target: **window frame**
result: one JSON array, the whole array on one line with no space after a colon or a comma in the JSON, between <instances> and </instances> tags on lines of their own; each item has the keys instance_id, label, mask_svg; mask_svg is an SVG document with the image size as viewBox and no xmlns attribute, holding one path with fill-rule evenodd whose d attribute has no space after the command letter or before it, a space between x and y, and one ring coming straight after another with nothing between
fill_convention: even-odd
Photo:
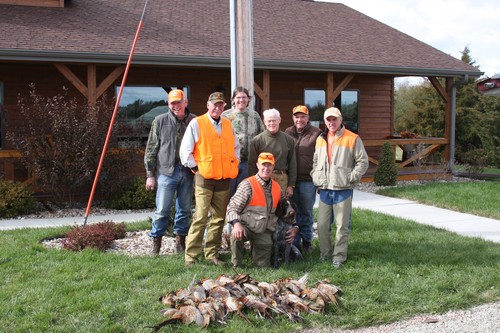
<instances>
[{"instance_id":1,"label":"window frame","mask_svg":"<svg viewBox=\"0 0 500 333\"><path fill-rule=\"evenodd\" d=\"M359 89L344 89L335 100L332 106L340 107L343 117L343 122L346 128L356 133L359 133L360 123L359 99L360 93ZM323 111L327 108L326 103L326 92L324 89L314 88L304 88L304 95L303 97L304 103L308 108L310 112L310 121L313 126L324 128ZM347 99L346 93L353 93L353 92L357 94L353 101L347 105L342 103ZM355 116L351 118L347 110L351 104L355 104ZM319 94L320 92L323 96L316 97L310 95L312 94ZM316 104L312 105L311 106L311 101ZM323 103L320 102L323 97ZM355 118L355 120L351 119Z\"/></svg>"}]
</instances>

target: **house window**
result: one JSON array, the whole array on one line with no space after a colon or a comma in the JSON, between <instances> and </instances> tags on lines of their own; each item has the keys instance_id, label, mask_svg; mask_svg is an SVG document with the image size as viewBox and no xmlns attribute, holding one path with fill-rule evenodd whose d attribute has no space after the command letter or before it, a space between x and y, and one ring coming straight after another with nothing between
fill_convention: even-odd
<instances>
[{"instance_id":1,"label":"house window","mask_svg":"<svg viewBox=\"0 0 500 333\"><path fill-rule=\"evenodd\" d=\"M313 126L320 127L321 124L323 124L323 116L325 109L326 94L324 90L316 89L304 89L304 103L309 110L310 121Z\"/></svg>"},{"instance_id":2,"label":"house window","mask_svg":"<svg viewBox=\"0 0 500 333\"><path fill-rule=\"evenodd\" d=\"M338 106L342 113L344 126L352 131L358 133L359 123L359 111L358 107L359 91L355 90L344 90L334 102L334 106ZM324 90L318 89L304 89L304 102L310 112L310 120L312 125L314 126L323 128L323 115L326 108L326 94Z\"/></svg>"},{"instance_id":3,"label":"house window","mask_svg":"<svg viewBox=\"0 0 500 333\"><path fill-rule=\"evenodd\" d=\"M359 113L358 102L359 92L356 90L346 90L341 92L340 99L336 105L340 105L340 109L342 113L343 122L346 128L358 134L359 126Z\"/></svg>"},{"instance_id":4,"label":"house window","mask_svg":"<svg viewBox=\"0 0 500 333\"><path fill-rule=\"evenodd\" d=\"M126 85L123 90L119 106L119 111L117 117L117 121L123 128L127 128L129 135L120 135L120 141L127 142L126 146L145 146L153 119L158 115L168 111L168 93L174 89L182 89L187 97L189 93L188 87L175 85L159 86L138 86ZM116 97L119 93L120 86L115 86Z\"/></svg>"}]
</instances>

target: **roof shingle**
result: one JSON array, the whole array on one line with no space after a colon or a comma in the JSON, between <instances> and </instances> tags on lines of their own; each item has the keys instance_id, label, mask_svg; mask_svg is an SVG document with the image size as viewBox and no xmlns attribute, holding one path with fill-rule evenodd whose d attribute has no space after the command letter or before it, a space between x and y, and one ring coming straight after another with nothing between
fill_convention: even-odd
<instances>
[{"instance_id":1,"label":"roof shingle","mask_svg":"<svg viewBox=\"0 0 500 333\"><path fill-rule=\"evenodd\" d=\"M253 0L254 51L255 67L293 68L318 68L334 70L350 70L414 74L415 73L432 75L437 73L481 75L479 70L422 42L346 6L342 4L318 2L303 0ZM69 61L84 60L110 62L126 62L145 3L135 0L73 0L63 8L49 8L0 5L2 16L0 24L0 60L27 59L42 61L56 57ZM229 2L217 0L149 0L133 62L163 64L182 59L225 67L230 66Z\"/></svg>"}]
</instances>

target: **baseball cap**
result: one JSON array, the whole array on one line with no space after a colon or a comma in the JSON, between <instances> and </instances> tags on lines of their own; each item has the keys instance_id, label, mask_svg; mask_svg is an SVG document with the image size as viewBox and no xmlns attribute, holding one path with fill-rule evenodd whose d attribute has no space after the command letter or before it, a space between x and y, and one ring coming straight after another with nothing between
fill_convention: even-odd
<instances>
[{"instance_id":1,"label":"baseball cap","mask_svg":"<svg viewBox=\"0 0 500 333\"><path fill-rule=\"evenodd\" d=\"M263 153L259 154L258 161L258 163L262 164L265 163L270 163L273 165L275 164L275 160L273 154L268 152L261 152Z\"/></svg>"},{"instance_id":2,"label":"baseball cap","mask_svg":"<svg viewBox=\"0 0 500 333\"><path fill-rule=\"evenodd\" d=\"M324 113L324 119L326 119L331 116L336 117L336 118L341 117L341 113L339 109L334 107L333 107L326 109Z\"/></svg>"},{"instance_id":3,"label":"baseball cap","mask_svg":"<svg viewBox=\"0 0 500 333\"><path fill-rule=\"evenodd\" d=\"M168 101L169 103L172 102L180 101L184 99L184 93L182 90L174 89L175 90L171 90L168 95Z\"/></svg>"},{"instance_id":4,"label":"baseball cap","mask_svg":"<svg viewBox=\"0 0 500 333\"><path fill-rule=\"evenodd\" d=\"M208 101L214 104L217 103L221 102L225 103L225 98L223 93L221 92L215 92L209 95Z\"/></svg>"},{"instance_id":5,"label":"baseball cap","mask_svg":"<svg viewBox=\"0 0 500 333\"><path fill-rule=\"evenodd\" d=\"M304 114L309 115L309 111L307 107L303 105L298 105L294 107L292 111L293 114L299 113L303 113Z\"/></svg>"}]
</instances>

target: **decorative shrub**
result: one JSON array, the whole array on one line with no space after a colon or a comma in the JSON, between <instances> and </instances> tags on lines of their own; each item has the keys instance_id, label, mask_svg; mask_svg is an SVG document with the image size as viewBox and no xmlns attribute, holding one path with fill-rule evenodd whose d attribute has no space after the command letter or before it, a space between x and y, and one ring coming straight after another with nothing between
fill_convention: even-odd
<instances>
[{"instance_id":1,"label":"decorative shrub","mask_svg":"<svg viewBox=\"0 0 500 333\"><path fill-rule=\"evenodd\" d=\"M381 156L379 160L379 164L374 174L374 181L376 185L381 186L392 186L396 185L397 179L398 170L397 166L394 161L395 160L394 153L391 146L389 142L385 142L382 147L381 152Z\"/></svg>"},{"instance_id":2,"label":"decorative shrub","mask_svg":"<svg viewBox=\"0 0 500 333\"><path fill-rule=\"evenodd\" d=\"M155 208L155 198L156 192L146 190L145 186L145 182L144 178L137 177L130 183L128 185L117 191L110 197L108 202L109 208L116 209L138 209Z\"/></svg>"},{"instance_id":3,"label":"decorative shrub","mask_svg":"<svg viewBox=\"0 0 500 333\"><path fill-rule=\"evenodd\" d=\"M35 200L32 195L32 191L22 183L0 178L0 217L9 218L19 215L28 214L34 211L36 207Z\"/></svg>"},{"instance_id":4,"label":"decorative shrub","mask_svg":"<svg viewBox=\"0 0 500 333\"><path fill-rule=\"evenodd\" d=\"M104 251L109 248L114 240L117 239L124 238L126 234L126 228L124 223L116 224L111 221L105 221L95 224L88 224L84 226L76 226L66 233L66 237L62 242L63 248L74 251L80 251L86 248L93 248L102 251Z\"/></svg>"},{"instance_id":5,"label":"decorative shrub","mask_svg":"<svg viewBox=\"0 0 500 333\"><path fill-rule=\"evenodd\" d=\"M21 154L23 164L31 170L41 190L51 195L51 199L59 205L75 202L75 196L89 189L95 176L108 130L110 120L114 107L104 95L93 107L84 99L69 98L67 89L63 89L63 93L50 98L38 94L33 83L30 87L29 97L25 98L19 97L18 104L20 115L23 119L22 125L11 127L5 136ZM109 142L109 153L104 161L100 181L105 184L100 188L108 190L124 178L135 156L133 150L128 150L124 153L116 149L117 153L111 153L113 147L117 147L118 136L121 130L119 125L115 123L113 132Z\"/></svg>"}]
</instances>

